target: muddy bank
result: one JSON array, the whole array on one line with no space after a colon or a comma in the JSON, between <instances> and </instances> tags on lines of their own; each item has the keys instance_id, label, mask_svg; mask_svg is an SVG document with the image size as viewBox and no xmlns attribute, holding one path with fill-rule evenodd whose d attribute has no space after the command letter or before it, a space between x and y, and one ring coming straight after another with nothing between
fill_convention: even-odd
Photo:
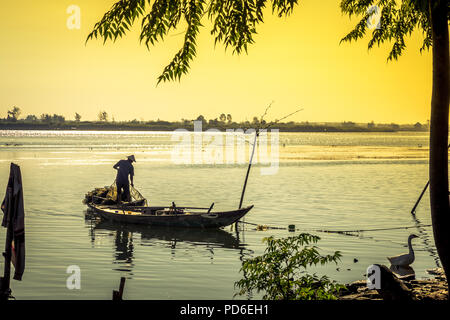
<instances>
[{"instance_id":1,"label":"muddy bank","mask_svg":"<svg viewBox=\"0 0 450 320\"><path fill-rule=\"evenodd\" d=\"M428 279L416 279L413 277L399 277L393 274L396 282L411 300L421 301L425 301L448 300L448 294L447 281L444 272L440 267L439 268L427 270L428 273L434 276L434 278ZM386 300L386 293L381 290L372 290L367 287L367 280L360 280L346 285L347 290L342 291L339 297L339 300Z\"/></svg>"}]
</instances>

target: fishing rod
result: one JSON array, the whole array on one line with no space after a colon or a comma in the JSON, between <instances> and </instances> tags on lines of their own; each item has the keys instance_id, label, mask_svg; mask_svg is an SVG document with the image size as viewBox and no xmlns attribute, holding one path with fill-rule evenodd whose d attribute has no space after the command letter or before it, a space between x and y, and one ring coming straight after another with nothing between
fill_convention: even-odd
<instances>
[{"instance_id":1,"label":"fishing rod","mask_svg":"<svg viewBox=\"0 0 450 320\"><path fill-rule=\"evenodd\" d=\"M421 200L423 196L429 185L430 182L429 179L425 186L419 197L411 211L411 214L415 214L415 211ZM450 144L449 143L448 148L450 148Z\"/></svg>"}]
</instances>

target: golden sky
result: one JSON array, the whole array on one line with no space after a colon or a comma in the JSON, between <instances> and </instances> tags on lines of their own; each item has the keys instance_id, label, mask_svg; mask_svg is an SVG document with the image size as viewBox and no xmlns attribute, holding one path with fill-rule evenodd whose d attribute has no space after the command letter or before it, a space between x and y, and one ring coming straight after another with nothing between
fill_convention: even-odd
<instances>
[{"instance_id":1,"label":"golden sky","mask_svg":"<svg viewBox=\"0 0 450 320\"><path fill-rule=\"evenodd\" d=\"M255 44L249 47L248 55L235 56L221 46L214 47L207 20L199 38L197 56L188 75L183 77L180 82L156 84L156 79L178 50L183 40L180 29L150 51L138 43L139 25L126 38L104 45L101 40L92 40L85 47L85 40L92 27L113 4L115 0L21 0L23 1L0 1L0 117L5 117L7 110L14 106L22 108L22 116L29 114L55 113L64 115L68 119L73 119L75 112L81 113L82 120L95 120L100 110L105 110L117 120L148 120L160 118L165 120L194 119L201 113L208 119L217 117L222 113L231 113L234 120L251 120L255 115L260 116L270 102L275 101L267 119L276 119L301 107L303 111L288 119L294 121L338 122L343 121L397 123L425 122L429 119L431 92L431 52L418 53L423 36L417 32L407 41L407 49L398 62L386 62L389 45L367 51L367 40L339 44L339 40L356 24L356 19L351 20L340 12L339 6L340 0L302 0L292 16L280 19L267 12L264 23L259 26ZM81 7L81 29L69 30L66 23L70 15L66 11L71 4Z\"/></svg>"}]
</instances>

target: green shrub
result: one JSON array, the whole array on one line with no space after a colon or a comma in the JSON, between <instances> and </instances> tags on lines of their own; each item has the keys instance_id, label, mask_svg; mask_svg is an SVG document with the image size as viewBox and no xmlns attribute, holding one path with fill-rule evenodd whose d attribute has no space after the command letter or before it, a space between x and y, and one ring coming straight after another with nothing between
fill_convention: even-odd
<instances>
[{"instance_id":1,"label":"green shrub","mask_svg":"<svg viewBox=\"0 0 450 320\"><path fill-rule=\"evenodd\" d=\"M234 295L245 295L254 291L258 292L265 292L263 299L268 300L327 300L336 299L336 294L345 287L332 281L326 276L319 277L314 273L309 275L306 271L307 267L320 264L321 265L331 262L337 263L341 257L341 253L338 251L331 255L321 255L316 246L308 244L315 244L321 239L317 236L304 233L299 235L282 239L275 239L271 236L262 240L268 244L263 255L243 261L240 271L244 273L244 278L236 282L235 285L240 291Z\"/></svg>"}]
</instances>

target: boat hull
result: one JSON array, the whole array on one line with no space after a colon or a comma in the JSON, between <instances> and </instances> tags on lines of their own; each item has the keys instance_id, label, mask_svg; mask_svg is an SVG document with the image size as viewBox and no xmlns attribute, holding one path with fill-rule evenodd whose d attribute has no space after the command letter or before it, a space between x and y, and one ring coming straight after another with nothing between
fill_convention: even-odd
<instances>
[{"instance_id":1,"label":"boat hull","mask_svg":"<svg viewBox=\"0 0 450 320\"><path fill-rule=\"evenodd\" d=\"M135 211L131 208L121 208L89 204L88 206L96 213L106 220L123 223L128 223L167 227L211 228L219 228L227 226L236 222L248 213L254 207L251 206L232 211L193 213L189 212L183 213L158 215L154 213L156 210L148 210L150 213Z\"/></svg>"}]
</instances>

